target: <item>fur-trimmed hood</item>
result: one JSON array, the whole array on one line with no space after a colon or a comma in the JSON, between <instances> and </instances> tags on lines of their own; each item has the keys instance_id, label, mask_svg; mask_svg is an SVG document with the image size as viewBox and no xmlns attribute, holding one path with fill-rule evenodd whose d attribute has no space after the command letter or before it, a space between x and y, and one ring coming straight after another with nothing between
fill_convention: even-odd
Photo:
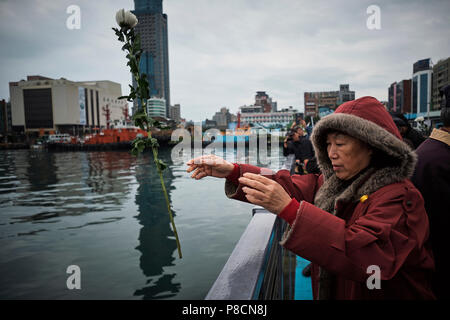
<instances>
[{"instance_id":1,"label":"fur-trimmed hood","mask_svg":"<svg viewBox=\"0 0 450 320\"><path fill-rule=\"evenodd\" d=\"M335 196L339 195L339 199L350 200L359 199L362 195L371 193L386 185L401 181L412 176L417 159L415 152L404 142L392 118L383 105L375 98L367 96L343 104L332 114L321 119L314 128L311 139L314 147L319 166L324 176L324 185L318 193L315 202L318 206L329 210L332 205L329 200L337 200ZM373 148L376 157L371 164L372 168L367 171L344 192L340 189L341 181L335 176L327 151L326 142L327 134L331 131L339 131L365 142Z\"/></svg>"}]
</instances>

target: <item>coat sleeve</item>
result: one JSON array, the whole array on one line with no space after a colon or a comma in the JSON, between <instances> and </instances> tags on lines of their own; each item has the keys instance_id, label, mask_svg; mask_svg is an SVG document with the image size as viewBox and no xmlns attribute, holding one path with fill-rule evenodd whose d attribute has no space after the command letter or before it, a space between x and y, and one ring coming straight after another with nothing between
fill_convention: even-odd
<instances>
[{"instance_id":1,"label":"coat sleeve","mask_svg":"<svg viewBox=\"0 0 450 320\"><path fill-rule=\"evenodd\" d=\"M267 177L276 181L282 186L291 197L297 199L298 201L305 200L313 203L313 201L316 190L317 192L320 177L316 174L302 175L297 175L291 176L288 170L280 170L275 174L272 173L270 169L261 168L247 164L239 164L240 170L239 177L241 177L244 173L249 172L257 174L262 174ZM225 193L229 198L238 200L248 202L245 197L245 193L241 189L246 185L236 184L226 179L225 186ZM268 170L268 174L265 174L264 170Z\"/></svg>"},{"instance_id":2,"label":"coat sleeve","mask_svg":"<svg viewBox=\"0 0 450 320\"><path fill-rule=\"evenodd\" d=\"M285 234L281 243L287 249L315 263L336 275L359 282L366 281L368 276L367 268L372 265L379 266L381 274L381 280L387 280L393 278L401 267L409 263L416 266L427 260L426 256L420 256L421 249L428 237L428 220L423 205L423 200L415 188L395 192L392 188L383 194L373 194L366 203L360 203L355 210L367 210L364 214L348 225L344 220L329 213L305 201L301 201L294 224Z\"/></svg>"}]
</instances>

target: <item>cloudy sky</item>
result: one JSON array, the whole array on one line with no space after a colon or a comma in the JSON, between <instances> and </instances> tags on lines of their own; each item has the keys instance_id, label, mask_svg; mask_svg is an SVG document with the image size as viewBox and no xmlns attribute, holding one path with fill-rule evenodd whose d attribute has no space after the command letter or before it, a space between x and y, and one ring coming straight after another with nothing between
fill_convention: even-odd
<instances>
[{"instance_id":1,"label":"cloudy sky","mask_svg":"<svg viewBox=\"0 0 450 320\"><path fill-rule=\"evenodd\" d=\"M356 97L371 95L381 100L387 100L387 88L393 82L411 77L413 62L430 57L434 63L450 56L450 0L417 1L411 0L368 1L362 0L337 1L333 0L164 0L163 6L169 22L169 46L171 102L181 104L182 118L198 121L212 117L216 111L225 106L235 113L241 105L253 103L256 91L266 91L278 104L278 108L293 106L303 111L303 92L308 91L326 91L337 90L340 83L349 83L351 89L356 91ZM53 78L63 77L73 81L96 80L109 80L121 83L123 92L127 94L131 77L126 66L125 55L111 28L115 25L115 13L119 8L134 9L133 0L0 0L0 99L9 99L8 81L16 81L37 74ZM65 24L70 15L65 12L70 5L78 5L81 10L81 29L69 30ZM381 19L381 30L368 30L367 21L372 15L366 11L371 4L380 7Z\"/></svg>"}]
</instances>

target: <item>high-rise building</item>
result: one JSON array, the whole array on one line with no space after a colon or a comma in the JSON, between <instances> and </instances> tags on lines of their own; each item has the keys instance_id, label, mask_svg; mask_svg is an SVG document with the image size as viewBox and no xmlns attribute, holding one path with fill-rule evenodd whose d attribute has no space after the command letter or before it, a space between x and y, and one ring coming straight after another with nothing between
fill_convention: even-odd
<instances>
[{"instance_id":1,"label":"high-rise building","mask_svg":"<svg viewBox=\"0 0 450 320\"><path fill-rule=\"evenodd\" d=\"M432 95L432 105L431 110L439 110L441 103L441 97L439 94L439 90L444 87L450 84L450 57L439 61L433 66Z\"/></svg>"},{"instance_id":2,"label":"high-rise building","mask_svg":"<svg viewBox=\"0 0 450 320\"><path fill-rule=\"evenodd\" d=\"M136 33L140 35L141 41L141 47L143 51L140 62L140 72L148 75L150 96L164 99L166 104L165 114L169 115L170 99L169 65L168 50L168 20L167 15L163 13L162 0L134 0L135 8L134 13L139 21L135 29ZM135 101L133 108L133 114L137 109L139 105ZM136 86L135 80L133 78L133 85Z\"/></svg>"},{"instance_id":3,"label":"high-rise building","mask_svg":"<svg viewBox=\"0 0 450 320\"><path fill-rule=\"evenodd\" d=\"M181 119L181 115L180 108L181 110L180 104L176 104L172 106L171 106L169 110L169 118L173 120L178 123Z\"/></svg>"},{"instance_id":4,"label":"high-rise building","mask_svg":"<svg viewBox=\"0 0 450 320\"><path fill-rule=\"evenodd\" d=\"M433 72L431 64L431 60L432 59L428 58L417 61L413 66L412 85L412 108L411 112L416 114L421 113L427 113L430 111L431 97L432 87L431 89L432 79L432 74Z\"/></svg>"},{"instance_id":5,"label":"high-rise building","mask_svg":"<svg viewBox=\"0 0 450 320\"><path fill-rule=\"evenodd\" d=\"M148 116L153 117L158 117L165 118L167 117L166 110L166 102L163 98L159 98L153 97L147 100L147 112Z\"/></svg>"}]
</instances>

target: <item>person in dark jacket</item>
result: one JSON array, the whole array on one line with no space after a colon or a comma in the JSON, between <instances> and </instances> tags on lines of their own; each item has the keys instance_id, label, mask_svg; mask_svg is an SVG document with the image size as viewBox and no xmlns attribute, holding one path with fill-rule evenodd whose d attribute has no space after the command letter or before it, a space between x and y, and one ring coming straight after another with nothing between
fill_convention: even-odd
<instances>
[{"instance_id":1,"label":"person in dark jacket","mask_svg":"<svg viewBox=\"0 0 450 320\"><path fill-rule=\"evenodd\" d=\"M291 129L286 136L284 140L283 147L283 154L285 157L289 155L290 154L296 154L295 142L299 140L299 136L297 134L295 130Z\"/></svg>"},{"instance_id":2,"label":"person in dark jacket","mask_svg":"<svg viewBox=\"0 0 450 320\"><path fill-rule=\"evenodd\" d=\"M285 248L312 262L311 279L314 299L435 299L431 287L431 275L434 269L434 263L428 241L429 225L422 196L409 179L414 171L417 156L411 148L404 142L392 119L381 103L373 97L362 97L339 106L334 113L320 120L315 126L311 138L322 174L292 175L286 169L271 174L268 169L245 164L230 163L214 155L204 156L189 161L187 172L193 172L191 177L198 180L208 176L226 178L225 193L228 197L261 206L285 220L290 226L280 242ZM378 270L379 285L369 284L374 270Z\"/></svg>"},{"instance_id":3,"label":"person in dark jacket","mask_svg":"<svg viewBox=\"0 0 450 320\"><path fill-rule=\"evenodd\" d=\"M418 160L414 174L411 180L421 193L425 202L425 206L430 222L430 237L436 266L436 270L433 279L433 289L438 299L450 299L450 278L448 274L450 268L449 249L446 247L449 242L447 236L447 230L450 225L450 91L450 85L447 89L447 94L442 94L444 103L441 109L441 118L444 126L440 129L433 129L429 138L422 143L416 151L418 156Z\"/></svg>"},{"instance_id":4,"label":"person in dark jacket","mask_svg":"<svg viewBox=\"0 0 450 320\"><path fill-rule=\"evenodd\" d=\"M286 156L291 153L295 153L296 164L296 168L295 173L302 174L306 174L306 166L309 160L314 157L314 150L310 140L307 137L302 127L298 126L293 128L288 136L285 140L283 147L283 155Z\"/></svg>"},{"instance_id":5,"label":"person in dark jacket","mask_svg":"<svg viewBox=\"0 0 450 320\"><path fill-rule=\"evenodd\" d=\"M415 149L424 141L425 141L425 137L418 131L411 126L406 118L403 114L399 113L390 113L404 141Z\"/></svg>"}]
</instances>

